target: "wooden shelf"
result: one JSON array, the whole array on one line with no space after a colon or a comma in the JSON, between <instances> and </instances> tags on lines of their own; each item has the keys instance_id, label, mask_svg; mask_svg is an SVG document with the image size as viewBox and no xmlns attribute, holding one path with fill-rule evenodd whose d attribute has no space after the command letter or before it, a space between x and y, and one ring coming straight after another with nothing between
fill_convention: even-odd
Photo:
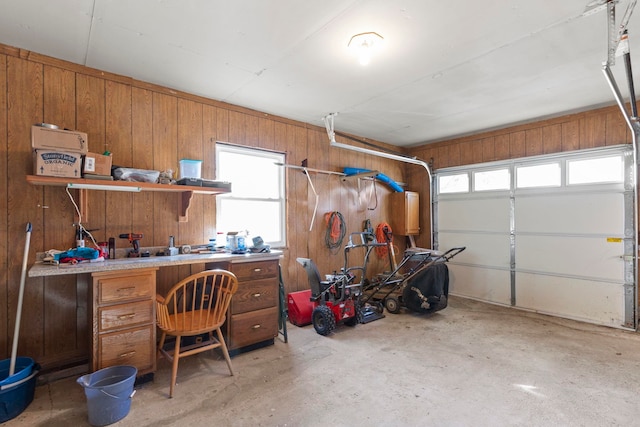
<instances>
[{"instance_id":1,"label":"wooden shelf","mask_svg":"<svg viewBox=\"0 0 640 427\"><path fill-rule=\"evenodd\" d=\"M66 187L68 183L77 184L83 184L103 186L105 191L110 191L109 187L117 186L122 187L140 188L143 191L176 192L192 192L196 194L206 194L213 195L226 193L230 192L223 188L190 186L152 183L120 181L112 181L96 179L64 178L44 176L27 175L26 179L28 183L35 185L58 186L62 186Z\"/></svg>"},{"instance_id":2,"label":"wooden shelf","mask_svg":"<svg viewBox=\"0 0 640 427\"><path fill-rule=\"evenodd\" d=\"M77 184L97 186L94 190L114 191L122 191L122 187L136 191L174 192L178 193L182 193L179 220L179 222L187 222L188 218L187 214L193 194L197 194L214 195L227 193L230 191L226 188L204 187L164 184L137 182L100 180L100 179L69 178L51 177L47 176L27 175L26 178L27 182L33 185L37 185L67 187L70 184ZM86 221L88 207L82 200L86 201L86 197L85 193L88 189L79 189L80 193L80 200L81 214Z\"/></svg>"}]
</instances>

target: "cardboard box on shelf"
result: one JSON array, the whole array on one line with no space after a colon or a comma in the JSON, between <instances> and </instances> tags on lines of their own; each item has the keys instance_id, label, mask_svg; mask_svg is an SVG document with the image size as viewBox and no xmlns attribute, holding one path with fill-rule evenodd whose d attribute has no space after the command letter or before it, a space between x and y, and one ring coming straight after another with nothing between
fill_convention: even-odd
<instances>
[{"instance_id":1,"label":"cardboard box on shelf","mask_svg":"<svg viewBox=\"0 0 640 427\"><path fill-rule=\"evenodd\" d=\"M106 155L89 152L84 156L83 173L85 175L98 175L111 176L112 157L110 155Z\"/></svg>"},{"instance_id":2,"label":"cardboard box on shelf","mask_svg":"<svg viewBox=\"0 0 640 427\"><path fill-rule=\"evenodd\" d=\"M45 150L34 150L34 174L41 176L70 177L68 178L81 178L81 154L77 152L65 152Z\"/></svg>"},{"instance_id":3,"label":"cardboard box on shelf","mask_svg":"<svg viewBox=\"0 0 640 427\"><path fill-rule=\"evenodd\" d=\"M87 133L68 130L55 129L34 125L31 129L32 148L35 150L42 150L68 152L74 152L86 154L88 150L88 142Z\"/></svg>"}]
</instances>

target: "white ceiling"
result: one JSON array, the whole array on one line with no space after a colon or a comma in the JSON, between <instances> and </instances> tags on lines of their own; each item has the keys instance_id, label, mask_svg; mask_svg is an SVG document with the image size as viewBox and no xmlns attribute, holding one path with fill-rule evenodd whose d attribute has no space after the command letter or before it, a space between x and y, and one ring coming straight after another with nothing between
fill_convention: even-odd
<instances>
[{"instance_id":1,"label":"white ceiling","mask_svg":"<svg viewBox=\"0 0 640 427\"><path fill-rule=\"evenodd\" d=\"M607 18L605 12L582 16L589 0L403 0L0 0L0 43L214 99L324 127L322 117L337 112L335 131L347 132L400 146L415 145L609 104L615 101L601 71L607 52ZM375 31L384 37L384 45L368 66L362 67L346 46L352 34ZM640 57L632 55L640 37L637 11L629 25L631 52L637 76L640 72ZM628 95L623 59L619 57L613 70L624 96ZM616 9L620 21L629 0L621 0Z\"/></svg>"}]
</instances>

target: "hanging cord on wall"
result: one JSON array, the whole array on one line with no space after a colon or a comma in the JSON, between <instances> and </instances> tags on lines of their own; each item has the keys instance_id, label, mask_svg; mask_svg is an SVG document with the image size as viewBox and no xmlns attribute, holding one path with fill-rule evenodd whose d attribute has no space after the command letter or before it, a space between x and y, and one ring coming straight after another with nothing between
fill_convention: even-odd
<instances>
[{"instance_id":1,"label":"hanging cord on wall","mask_svg":"<svg viewBox=\"0 0 640 427\"><path fill-rule=\"evenodd\" d=\"M389 243L393 244L393 238L392 234L390 234L390 240L387 240L387 233L390 233L391 233L391 228L388 223L382 222L377 225L375 235L378 243L385 243L389 242ZM379 258L384 258L388 256L388 246L379 246L374 249Z\"/></svg>"},{"instance_id":2,"label":"hanging cord on wall","mask_svg":"<svg viewBox=\"0 0 640 427\"><path fill-rule=\"evenodd\" d=\"M69 190L69 188L65 188L66 191L71 201L74 206L78 219L77 227L78 227L81 234L81 235L85 235L89 236L95 248L98 249L99 247L94 238L92 234L87 229L86 230L82 224L82 217L79 208Z\"/></svg>"},{"instance_id":3,"label":"hanging cord on wall","mask_svg":"<svg viewBox=\"0 0 640 427\"><path fill-rule=\"evenodd\" d=\"M337 211L325 213L325 220L327 224L327 227L325 235L325 243L329 249L335 249L341 247L344 238L346 234L346 226L343 215Z\"/></svg>"}]
</instances>

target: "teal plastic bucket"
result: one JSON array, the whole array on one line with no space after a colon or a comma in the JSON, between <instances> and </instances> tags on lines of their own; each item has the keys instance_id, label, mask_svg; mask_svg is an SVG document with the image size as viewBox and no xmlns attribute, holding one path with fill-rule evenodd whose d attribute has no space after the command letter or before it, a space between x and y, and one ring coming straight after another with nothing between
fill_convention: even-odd
<instances>
[{"instance_id":1,"label":"teal plastic bucket","mask_svg":"<svg viewBox=\"0 0 640 427\"><path fill-rule=\"evenodd\" d=\"M132 366L115 366L102 369L90 374L85 375L77 379L77 382L84 387L88 408L88 415L89 423L94 426L105 426L116 422L124 418L129 412L131 403L131 399L135 393L134 388L134 384L137 373L137 369Z\"/></svg>"}]
</instances>

